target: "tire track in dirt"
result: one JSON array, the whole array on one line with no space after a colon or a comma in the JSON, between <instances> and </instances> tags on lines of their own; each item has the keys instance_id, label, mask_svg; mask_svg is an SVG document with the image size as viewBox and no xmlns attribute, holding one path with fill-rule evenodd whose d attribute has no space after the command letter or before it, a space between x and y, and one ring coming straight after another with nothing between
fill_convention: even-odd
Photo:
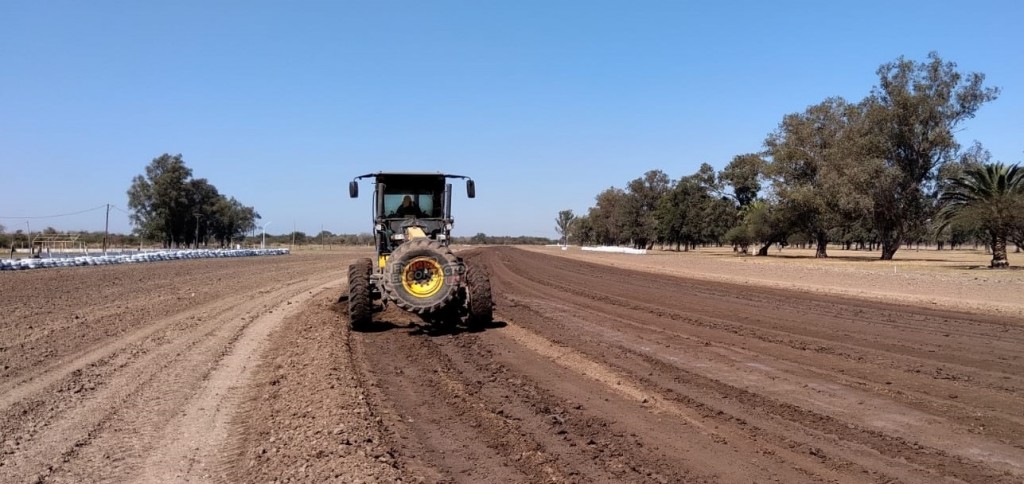
<instances>
[{"instance_id":1,"label":"tire track in dirt","mask_svg":"<svg viewBox=\"0 0 1024 484\"><path fill-rule=\"evenodd\" d=\"M139 329L79 351L70 361L27 374L13 384L6 382L14 391L5 395L2 428L4 448L0 450L0 481L9 482L23 479L58 482L137 479L152 480L161 475L187 480L210 470L209 463L218 459L212 449L223 439L224 422L234 409L233 386L244 384L246 350L258 349L261 337L282 319L273 314L301 301L324 284L338 285L336 271L311 271L314 262L307 259L298 264L288 261L263 266L282 270L263 277L259 265L249 265L247 275L238 280L246 289L224 298L224 287L213 291L220 297L199 296L212 302L183 309L139 325ZM210 429L195 419L218 424ZM198 433L180 433L191 428ZM143 469L151 474L137 476ZM162 450L169 453L151 455Z\"/></svg>"},{"instance_id":2,"label":"tire track in dirt","mask_svg":"<svg viewBox=\"0 0 1024 484\"><path fill-rule=\"evenodd\" d=\"M1021 323L1011 319L658 276L522 252L508 247L462 253L469 261L489 268L502 322L482 332L427 327L397 310L381 313L379 331L350 334L351 347L374 413L380 418L399 463L433 469L446 482L508 481L601 482L736 482L756 480L783 482L1017 482L1024 473L1019 386L1023 376L1012 358Z\"/></svg>"},{"instance_id":3,"label":"tire track in dirt","mask_svg":"<svg viewBox=\"0 0 1024 484\"><path fill-rule=\"evenodd\" d=\"M293 316L286 318L270 337L241 404L231 423L232 433L224 452L223 480L230 482L344 482L349 483L438 481L440 477L426 466L417 467L415 459L400 455L375 406L370 403L370 391L357 370L348 330L342 316L348 314L343 305L337 304L338 290L326 290L316 295Z\"/></svg>"},{"instance_id":4,"label":"tire track in dirt","mask_svg":"<svg viewBox=\"0 0 1024 484\"><path fill-rule=\"evenodd\" d=\"M303 285L290 288L289 294L300 288L304 292L289 299L253 320L224 349L224 355L206 378L201 389L190 400L180 416L173 419L166 427L175 430L157 446L157 449L142 466L141 481L156 482L206 480L216 477L232 480L224 472L223 458L216 457L228 441L230 425L252 372L265 347L267 338L285 319L298 314L303 305L312 299L312 294L327 291L338 293L341 287L336 280L311 289Z\"/></svg>"},{"instance_id":5,"label":"tire track in dirt","mask_svg":"<svg viewBox=\"0 0 1024 484\"><path fill-rule=\"evenodd\" d=\"M822 316L820 307L786 309L786 301L799 294L782 294L772 305L782 305L784 311L775 318L747 316L743 313L761 312L764 305L744 299L762 300L745 288L735 286L737 304L695 309L692 298L682 291L685 302L675 304L664 286L672 287L672 280L659 288L660 303L645 304L602 293L597 295L571 286L566 290L587 305L634 323L642 319L649 323L637 327L678 334L680 328L704 341L741 349L733 342L738 341L745 347L770 352L780 357L780 350L788 352L791 361L797 364L812 358L818 365L804 365L810 368L836 366L847 376L868 368L874 374L863 374L866 380L887 381L878 369L898 370L913 377L903 381L921 395L927 395L929 386L934 390L950 390L940 396L949 403L948 394L957 393L961 381L971 381L984 387L981 394L987 399L974 406L1012 409L1024 381L1021 377L1024 370L1011 362L1021 359L1014 345L1003 343L1007 326L1020 325L1012 320L992 320L981 317L982 324L968 319L950 319L949 313L936 317L933 325L983 324L988 326L989 337L970 342L974 347L960 348L948 334L949 328L939 326L931 329L931 338L943 341L942 345L929 346L927 351L914 351L913 346L921 344L906 336L889 338L865 338L843 329L875 325L870 318L832 320ZM882 318L892 318L893 308L901 308L906 317L920 319L920 315L909 313L907 308L883 306ZM536 294L542 298L548 284L559 284L547 282L519 284L540 287ZM800 324L802 311L814 315L816 320L809 324ZM911 348L892 346L889 341L894 339L913 344ZM519 278L534 281L532 270L524 270ZM854 300L852 312L870 314ZM841 306L824 306L825 315L836 313ZM592 276L582 280L581 286L601 282ZM977 358L986 358L985 369L977 369ZM845 359L850 365L833 365L836 358ZM873 327L860 334L872 335L877 332ZM821 337L823 329L831 332L832 336ZM637 298L652 298L644 293L638 293ZM963 396L968 400L979 396L971 394ZM979 347L986 347L986 352L975 351ZM691 286L678 286L688 292ZM648 314L646 318L638 318L637 314ZM696 305L707 306L702 299ZM721 315L732 313L727 319ZM922 314L931 314L926 308Z\"/></svg>"},{"instance_id":6,"label":"tire track in dirt","mask_svg":"<svg viewBox=\"0 0 1024 484\"><path fill-rule=\"evenodd\" d=\"M114 266L65 268L30 271L6 272L0 280L4 311L0 326L0 382L16 381L49 366L56 367L114 339L136 332L150 323L222 298L245 293L251 289L281 279L302 277L314 261L309 256L291 255L255 260L245 258L175 261L125 267ZM250 279L262 268L271 270L264 281Z\"/></svg>"},{"instance_id":7,"label":"tire track in dirt","mask_svg":"<svg viewBox=\"0 0 1024 484\"><path fill-rule=\"evenodd\" d=\"M869 405L879 403L895 414L888 426L878 425L862 410L836 416L821 396L797 400L800 406L772 407L798 395L782 386L756 383L784 377L788 381L839 391L831 404L841 405L851 389L846 365L832 361L822 368L786 354L796 350L778 340L766 345L759 336L761 330L780 331L775 319L793 318L798 311L776 312L775 307L795 306L806 311L802 319L816 322L801 330L789 329L791 337L802 338L804 333L819 333L820 315L797 294L756 309L765 314L758 320L736 319L737 310L746 311L745 305L714 307L714 299L698 301L699 310L686 309L687 318L670 317L686 304L666 294L666 286L684 291L704 283L669 277L657 277L578 262L560 263L549 256L523 255L512 249L486 252L480 256L491 267L502 314L553 341L573 347L610 366L632 372L634 381L649 381L653 391L693 397L692 385L704 378L707 394L701 404L733 416L746 427L765 426L782 433L777 414L765 422L762 410L775 408L787 425L808 435L816 433L828 439L851 440L857 446L868 444L846 460L868 466L870 472L892 475L898 467L884 461L890 457L917 463L902 480L929 482L937 478L926 469L939 469L941 475L976 482L1013 481L1021 472L1022 458L1019 435L1013 432L1021 397L1013 395L983 401L988 420L998 428L1012 421L1011 430L989 437L973 433L965 426L944 435L945 416L964 422L973 420L979 409L978 402L937 407L924 406L923 420L913 425L895 418L902 411L914 416L915 412L902 405L917 400L885 389L905 382L906 378L872 367L875 396L866 394ZM1000 373L977 372L971 383L990 386L1004 376L1017 380L1021 377L1011 369ZM978 317L990 330L986 339L997 341L1002 327L1019 323ZM660 356L661 366L634 364L630 371L621 362ZM846 324L848 332L870 331L868 324L852 322L834 323L826 319L827 325ZM972 315L942 314L942 319L977 324ZM912 308L880 305L883 319L886 312L915 314ZM766 374L764 362L781 356L786 363ZM685 357L690 350L711 357L706 361ZM638 302L623 306L620 300L631 292ZM858 301L855 306L870 320L880 312L867 312ZM971 363L970 358L953 351L952 360ZM852 350L861 361L867 348L854 346ZM897 435L916 435L918 439L900 442ZM682 377L686 385L659 383ZM734 287L743 294L761 292L757 289ZM715 352L728 355L729 366L718 362L724 358ZM933 310L921 310L926 319L936 314ZM716 403L740 400L740 406ZM820 446L807 452L824 454ZM878 377L902 381L877 382ZM979 342L980 346L992 353L990 345ZM589 271L590 276L580 277L579 271ZM825 315L843 310L833 307ZM573 267L563 272L561 264ZM643 294L648 288L656 294ZM792 432L784 438L793 441Z\"/></svg>"},{"instance_id":8,"label":"tire track in dirt","mask_svg":"<svg viewBox=\"0 0 1024 484\"><path fill-rule=\"evenodd\" d=\"M480 352L481 339L492 329L480 334L461 331L433 333L398 311L389 311L381 315L387 331L355 334L353 347L371 389L371 400L399 445L395 454L435 466L445 482L619 482L624 478L649 476L651 482L676 482L685 476L690 481L693 475L671 474L661 475L634 460L628 463L603 461L596 449L605 433L593 430L608 426L608 422L595 419L585 425L592 429L586 440L571 439L567 429L574 425L566 420L571 404L545 392L520 375L512 376L507 368L494 364L488 354ZM624 435L607 438L623 441Z\"/></svg>"},{"instance_id":9,"label":"tire track in dirt","mask_svg":"<svg viewBox=\"0 0 1024 484\"><path fill-rule=\"evenodd\" d=\"M586 339L579 347L591 355L615 355L614 360L606 360L621 379L642 382L649 400L661 403L660 407L674 414L684 413L724 428L711 435L713 441L749 441L756 444L754 450L743 451L786 457L782 462L807 462L809 454L833 467L839 467L848 472L895 477L901 480L939 482L949 478L932 472L934 462L924 459L909 459L900 454L920 446L852 424L843 424L830 416L857 399L825 399L818 395L808 398L800 394L800 385L789 388L773 376L770 389L735 366L719 369L698 357L686 357L693 348L672 353L669 363L652 357L648 346L631 347L628 336L602 334L594 340ZM930 448L923 451L926 456L938 453L938 465L957 458ZM828 385L815 379L808 379L803 387ZM809 475L820 469L821 464L805 466ZM912 411L899 423L915 423ZM897 434L914 431L913 424L906 429L893 428ZM989 458L1008 455L1004 448L988 456ZM962 445L978 440L967 437L955 441ZM902 414L901 408L885 415L890 419ZM983 467L968 461L963 464L971 470ZM820 409L813 412L801 407L806 403ZM700 368L699 372L686 371L687 364ZM529 307L534 309L547 306L534 301ZM537 316L546 323L559 323ZM547 314L557 313L548 306ZM562 316L559 320L573 322ZM738 426L740 432L729 430ZM894 453L901 457L888 457ZM871 399L860 394L859 398Z\"/></svg>"},{"instance_id":10,"label":"tire track in dirt","mask_svg":"<svg viewBox=\"0 0 1024 484\"><path fill-rule=\"evenodd\" d=\"M609 273L594 273L592 264L554 262L562 279L547 277L534 270L517 271L520 276L541 286L560 286L563 290L587 299L598 299L632 311L641 311L682 319L692 315L700 315L702 320L706 320L723 305L713 301L724 300L734 302L729 319L715 318L709 321L715 329L731 325L730 332L742 331L750 323L758 324L749 335L767 338L760 333L793 335L792 326L764 320L758 311L765 305L779 306L781 302L798 295L802 310L812 312L820 318L834 320L836 324L800 328L808 344L826 344L844 340L850 345L864 346L868 344L901 354L941 360L946 354L960 359L978 357L970 362L984 369L1004 369L1009 363L1024 371L1024 361L992 360L963 351L965 347L957 345L960 340L981 337L1001 350L1012 351L1024 343L1024 325L1010 318L970 315L966 318L956 318L963 313L939 311L928 308L873 303L840 297L816 296L769 289L747 290L745 286L714 283L692 284L690 280L669 278L652 275L648 278L637 278L628 272L608 267ZM587 290L614 276L637 279L629 283L637 290L631 293L620 290L615 294ZM834 329L857 324L877 326L865 340L863 335L844 333L837 338ZM675 295L685 297L688 303L683 311L665 305L666 284L679 292ZM566 274L573 274L577 284L565 286ZM870 320L859 317L865 310L873 313ZM995 332L1001 333L997 341L990 341ZM926 337L930 345L920 345ZM691 319L690 324L703 322ZM916 343L908 346L905 341Z\"/></svg>"},{"instance_id":11,"label":"tire track in dirt","mask_svg":"<svg viewBox=\"0 0 1024 484\"><path fill-rule=\"evenodd\" d=\"M563 472L552 466L537 442L518 430L514 423L489 410L486 403L476 398L455 371L450 360L434 345L430 335L422 331L412 317L394 308L376 317L376 324L389 329L385 331L350 334L353 356L361 371L361 379L370 391L372 404L403 445L397 455L434 463L443 481L476 482L491 480L497 482L532 482L562 480Z\"/></svg>"}]
</instances>

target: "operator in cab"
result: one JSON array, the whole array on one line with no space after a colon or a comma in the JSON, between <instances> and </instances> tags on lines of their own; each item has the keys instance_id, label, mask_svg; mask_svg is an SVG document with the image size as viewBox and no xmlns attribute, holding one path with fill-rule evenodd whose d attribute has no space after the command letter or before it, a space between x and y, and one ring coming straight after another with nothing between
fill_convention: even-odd
<instances>
[{"instance_id":1,"label":"operator in cab","mask_svg":"<svg viewBox=\"0 0 1024 484\"><path fill-rule=\"evenodd\" d=\"M399 217L411 217L422 218L427 216L419 207L418 205L413 202L411 196L407 195L403 198L401 205L397 209L395 214Z\"/></svg>"}]
</instances>

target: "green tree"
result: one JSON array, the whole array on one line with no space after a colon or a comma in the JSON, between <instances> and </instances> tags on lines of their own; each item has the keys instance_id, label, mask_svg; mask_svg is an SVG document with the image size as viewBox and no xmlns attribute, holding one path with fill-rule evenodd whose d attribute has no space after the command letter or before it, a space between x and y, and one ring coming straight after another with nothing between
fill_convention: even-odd
<instances>
[{"instance_id":1,"label":"green tree","mask_svg":"<svg viewBox=\"0 0 1024 484\"><path fill-rule=\"evenodd\" d=\"M258 212L252 207L244 205L233 197L225 197L221 195L209 209L210 217L210 228L211 234L221 247L228 246L234 241L242 238L256 227L256 221L261 218Z\"/></svg>"},{"instance_id":2,"label":"green tree","mask_svg":"<svg viewBox=\"0 0 1024 484\"><path fill-rule=\"evenodd\" d=\"M756 199L761 188L761 180L766 162L759 154L745 154L735 156L722 171L719 179L731 188L731 195L741 209L747 206Z\"/></svg>"},{"instance_id":3,"label":"green tree","mask_svg":"<svg viewBox=\"0 0 1024 484\"><path fill-rule=\"evenodd\" d=\"M960 153L957 159L943 163L939 167L937 173L938 180L935 184L933 197L935 201L934 212L939 210L941 194L953 189L952 182L965 176L967 170L980 167L991 162L991 153L980 144L977 140L972 145ZM928 221L925 232L935 243L938 250L942 250L948 242L952 249L973 239L984 238L984 234L975 226L963 219L946 223L940 220L937 213L933 219Z\"/></svg>"},{"instance_id":4,"label":"green tree","mask_svg":"<svg viewBox=\"0 0 1024 484\"><path fill-rule=\"evenodd\" d=\"M145 170L145 175L136 175L128 191L128 207L132 211L131 220L139 234L147 238L161 240L164 247L186 243L186 221L193 217L189 195L188 182L192 175L192 170L186 166L180 154L176 155L164 154L152 160Z\"/></svg>"},{"instance_id":5,"label":"green tree","mask_svg":"<svg viewBox=\"0 0 1024 484\"><path fill-rule=\"evenodd\" d=\"M191 169L186 166L181 156L165 154L152 160L145 170L145 174L136 176L127 192L131 218L136 233L146 238L160 240L165 247L205 244L212 237L223 247L253 228L260 217L253 207L245 206L232 197L221 194L214 185L204 178L193 179Z\"/></svg>"},{"instance_id":6,"label":"green tree","mask_svg":"<svg viewBox=\"0 0 1024 484\"><path fill-rule=\"evenodd\" d=\"M706 189L702 187L697 178L693 176L680 178L669 192L664 195L660 201L656 215L658 220L659 236L662 241L670 246L674 244L677 250L682 249L687 250L699 242L700 205L708 196Z\"/></svg>"},{"instance_id":7,"label":"green tree","mask_svg":"<svg viewBox=\"0 0 1024 484\"><path fill-rule=\"evenodd\" d=\"M665 243L687 251L701 243L714 242L721 242L728 231L736 222L736 206L727 198L721 196L722 186L713 168L705 162L693 175L683 177L666 193L660 198L655 215L659 237Z\"/></svg>"},{"instance_id":8,"label":"green tree","mask_svg":"<svg viewBox=\"0 0 1024 484\"><path fill-rule=\"evenodd\" d=\"M316 244L325 244L330 243L335 236L334 234L327 230L322 230L313 238L312 242Z\"/></svg>"},{"instance_id":9,"label":"green tree","mask_svg":"<svg viewBox=\"0 0 1024 484\"><path fill-rule=\"evenodd\" d=\"M568 239L571 232L571 228L576 218L572 210L561 210L558 214L555 220L556 224L556 231L564 240L564 244L568 246Z\"/></svg>"},{"instance_id":10,"label":"green tree","mask_svg":"<svg viewBox=\"0 0 1024 484\"><path fill-rule=\"evenodd\" d=\"M650 170L641 177L628 182L623 208L624 210L623 219L626 223L622 226L623 236L630 241L635 248L651 248L658 235L657 220L655 213L662 198L670 189L671 181L666 173L660 170Z\"/></svg>"},{"instance_id":11,"label":"green tree","mask_svg":"<svg viewBox=\"0 0 1024 484\"><path fill-rule=\"evenodd\" d=\"M1007 257L1007 241L1009 237L1024 226L1024 170L1019 169L1018 165L1007 166L1001 163L991 163L968 169L961 177L949 180L949 188L941 194L940 200L943 205L938 217L945 225L953 221L967 221L976 225L987 232L992 255L991 268L1005 268L1010 266Z\"/></svg>"},{"instance_id":12,"label":"green tree","mask_svg":"<svg viewBox=\"0 0 1024 484\"><path fill-rule=\"evenodd\" d=\"M860 106L851 104L840 98L831 98L802 112L785 116L778 129L766 139L765 144L772 159L766 169L771 179L781 209L787 213L784 219L796 223L795 229L811 238L816 244L816 258L827 258L827 244L837 229L847 229L864 217L870 208L870 198L865 195L877 165L867 160L861 150L863 118Z\"/></svg>"},{"instance_id":13,"label":"green tree","mask_svg":"<svg viewBox=\"0 0 1024 484\"><path fill-rule=\"evenodd\" d=\"M772 198L765 200L756 200L746 207L742 214L740 224L747 232L746 236L754 242L759 242L761 245L756 256L767 256L772 245L778 243L783 243L789 238L791 228L794 224L790 221L785 219L786 214Z\"/></svg>"},{"instance_id":14,"label":"green tree","mask_svg":"<svg viewBox=\"0 0 1024 484\"><path fill-rule=\"evenodd\" d=\"M755 199L748 204L740 208L738 223L727 231L724 237L727 242L734 245L735 249L742 254L749 254L749 246L754 243L769 240L774 241L771 235L769 226L766 222L764 215L767 209L767 202L762 199Z\"/></svg>"},{"instance_id":15,"label":"green tree","mask_svg":"<svg viewBox=\"0 0 1024 484\"><path fill-rule=\"evenodd\" d=\"M880 80L865 103L872 132L869 138L877 141L878 157L884 162L882 170L875 179L873 195L873 217L875 227L881 240L882 260L891 260L903 241L929 218L931 204L926 196L937 178L937 167L954 156L959 148L953 134L961 123L973 117L982 105L997 98L998 88L984 86L984 73L960 73L955 63L943 61L935 52L928 54L927 61L918 63L901 57L880 67L877 72Z\"/></svg>"},{"instance_id":16,"label":"green tree","mask_svg":"<svg viewBox=\"0 0 1024 484\"><path fill-rule=\"evenodd\" d=\"M595 206L589 210L588 215L593 230L596 243L607 245L617 245L628 240L627 227L630 222L628 218L627 195L625 191L616 187L611 187L598 194L595 198Z\"/></svg>"},{"instance_id":17,"label":"green tree","mask_svg":"<svg viewBox=\"0 0 1024 484\"><path fill-rule=\"evenodd\" d=\"M583 215L577 217L570 226L570 237L580 245L584 245L596 243L594 235L594 231L589 215Z\"/></svg>"},{"instance_id":18,"label":"green tree","mask_svg":"<svg viewBox=\"0 0 1024 484\"><path fill-rule=\"evenodd\" d=\"M188 194L189 206L192 212L192 219L186 219L186 224L190 223L195 232L188 232L185 237L187 241L197 248L201 242L205 245L211 234L210 227L218 222L215 218L216 214L216 205L223 197L216 188L205 178L188 180L186 188Z\"/></svg>"},{"instance_id":19,"label":"green tree","mask_svg":"<svg viewBox=\"0 0 1024 484\"><path fill-rule=\"evenodd\" d=\"M738 223L739 214L734 203L728 196L709 196L701 208L703 221L700 240L705 243L721 246L725 241L725 237L729 230Z\"/></svg>"}]
</instances>

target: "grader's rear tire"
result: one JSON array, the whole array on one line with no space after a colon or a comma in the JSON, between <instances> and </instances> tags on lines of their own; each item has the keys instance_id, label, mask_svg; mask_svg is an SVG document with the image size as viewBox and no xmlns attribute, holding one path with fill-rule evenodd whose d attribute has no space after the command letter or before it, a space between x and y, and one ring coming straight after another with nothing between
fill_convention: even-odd
<instances>
[{"instance_id":1,"label":"grader's rear tire","mask_svg":"<svg viewBox=\"0 0 1024 484\"><path fill-rule=\"evenodd\" d=\"M451 250L434 240L422 238L408 241L399 246L389 257L385 269L383 287L388 298L401 308L419 315L429 315L443 311L450 306L458 292L458 280L464 271L464 267Z\"/></svg>"},{"instance_id":2,"label":"grader's rear tire","mask_svg":"<svg viewBox=\"0 0 1024 484\"><path fill-rule=\"evenodd\" d=\"M371 297L370 276L372 272L372 261L367 258L356 260L349 268L348 276L349 292L348 306L350 325L351 329L364 329L371 323L373 309Z\"/></svg>"},{"instance_id":3,"label":"grader's rear tire","mask_svg":"<svg viewBox=\"0 0 1024 484\"><path fill-rule=\"evenodd\" d=\"M477 327L489 324L493 321L493 306L492 293L488 274L481 268L474 266L470 266L466 272L466 286L467 325Z\"/></svg>"}]
</instances>

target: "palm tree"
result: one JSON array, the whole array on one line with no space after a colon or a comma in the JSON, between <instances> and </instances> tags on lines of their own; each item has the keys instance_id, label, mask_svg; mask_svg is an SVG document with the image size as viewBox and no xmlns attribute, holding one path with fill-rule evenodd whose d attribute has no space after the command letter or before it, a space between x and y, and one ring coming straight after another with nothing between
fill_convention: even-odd
<instances>
[{"instance_id":1,"label":"palm tree","mask_svg":"<svg viewBox=\"0 0 1024 484\"><path fill-rule=\"evenodd\" d=\"M1016 164L1008 166L1001 163L989 163L968 169L962 176L946 180L950 183L940 197L943 206L938 215L940 222L940 230L956 220L973 223L988 233L992 255L991 268L1009 268L1006 245L1008 236L1024 224L1024 172Z\"/></svg>"}]
</instances>

